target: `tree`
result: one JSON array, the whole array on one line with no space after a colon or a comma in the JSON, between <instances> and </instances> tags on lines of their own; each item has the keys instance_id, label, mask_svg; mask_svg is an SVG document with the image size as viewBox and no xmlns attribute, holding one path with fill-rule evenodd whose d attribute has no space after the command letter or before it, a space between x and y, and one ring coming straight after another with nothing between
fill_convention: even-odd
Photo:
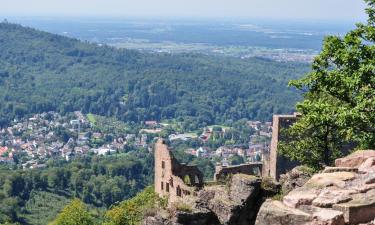
<instances>
[{"instance_id":1,"label":"tree","mask_svg":"<svg viewBox=\"0 0 375 225\"><path fill-rule=\"evenodd\" d=\"M375 38L375 0L365 0L369 6L366 10L369 17L367 24L358 23L356 28L348 33L343 37L335 36L329 36L325 38L322 51L314 60L311 72L301 79L289 83L304 92L304 100L297 104L297 109L301 114L300 119L282 134L286 140L280 144L280 152L294 160L297 160L315 168L331 164L335 158L342 154L343 149L353 146L360 148L375 148L375 48L374 44Z\"/></svg>"},{"instance_id":2,"label":"tree","mask_svg":"<svg viewBox=\"0 0 375 225\"><path fill-rule=\"evenodd\" d=\"M119 205L112 208L106 212L105 219L105 225L136 225L140 223L145 213L150 210L156 208L165 208L166 204L165 200L158 197L158 195L154 192L154 188L151 186L146 188L141 192L131 199L121 202Z\"/></svg>"},{"instance_id":3,"label":"tree","mask_svg":"<svg viewBox=\"0 0 375 225\"><path fill-rule=\"evenodd\" d=\"M243 157L242 157L238 155L234 155L230 157L229 160L230 165L239 165L243 163L244 163L244 161Z\"/></svg>"},{"instance_id":4,"label":"tree","mask_svg":"<svg viewBox=\"0 0 375 225\"><path fill-rule=\"evenodd\" d=\"M7 195L8 196L10 197L21 196L23 191L24 191L25 181L25 180L21 174L17 173L7 179L6 180L4 186L4 190Z\"/></svg>"},{"instance_id":5,"label":"tree","mask_svg":"<svg viewBox=\"0 0 375 225\"><path fill-rule=\"evenodd\" d=\"M89 225L94 224L93 220L85 205L79 200L78 199L74 199L71 203L67 205L57 217L51 224L54 225Z\"/></svg>"}]
</instances>

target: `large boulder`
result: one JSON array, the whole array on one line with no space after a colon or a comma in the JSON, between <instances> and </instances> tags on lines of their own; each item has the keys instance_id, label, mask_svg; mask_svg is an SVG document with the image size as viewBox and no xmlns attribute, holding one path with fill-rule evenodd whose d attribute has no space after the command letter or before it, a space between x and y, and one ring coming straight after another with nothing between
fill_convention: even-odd
<instances>
[{"instance_id":1,"label":"large boulder","mask_svg":"<svg viewBox=\"0 0 375 225\"><path fill-rule=\"evenodd\" d=\"M261 180L258 178L253 176L242 174L235 174L232 179L230 185L229 196L230 200L234 203L238 205L242 205L243 204L250 199L254 199L258 194L260 190L260 188Z\"/></svg>"},{"instance_id":2,"label":"large boulder","mask_svg":"<svg viewBox=\"0 0 375 225\"><path fill-rule=\"evenodd\" d=\"M335 162L335 166L338 167L358 167L368 159L368 158L375 157L375 151L373 150L358 150L360 151L355 151L355 152L343 158L336 159Z\"/></svg>"},{"instance_id":3,"label":"large boulder","mask_svg":"<svg viewBox=\"0 0 375 225\"><path fill-rule=\"evenodd\" d=\"M214 213L222 225L246 225L253 224L255 220L257 210L259 206L258 200L260 199L261 179L254 176L239 174L234 174L229 184L225 185L218 185L206 187L198 193L198 200L196 204L198 208L206 209Z\"/></svg>"},{"instance_id":4,"label":"large boulder","mask_svg":"<svg viewBox=\"0 0 375 225\"><path fill-rule=\"evenodd\" d=\"M309 179L304 185L293 190L283 197L283 202L269 200L262 205L257 217L257 224L281 224L327 225L345 225L372 224L375 219L375 156L375 151L367 150L365 151L358 151L346 157L336 161L337 167L328 167L322 173L316 174Z\"/></svg>"},{"instance_id":5,"label":"large boulder","mask_svg":"<svg viewBox=\"0 0 375 225\"><path fill-rule=\"evenodd\" d=\"M149 216L144 219L141 224L144 225L182 225L171 221L167 219L165 219L158 215L154 216Z\"/></svg>"},{"instance_id":6,"label":"large boulder","mask_svg":"<svg viewBox=\"0 0 375 225\"><path fill-rule=\"evenodd\" d=\"M299 187L301 187L310 179L313 174L313 170L309 168L304 166L297 166L287 173L280 176L279 182L280 182L282 188L282 192L286 194L295 189Z\"/></svg>"},{"instance_id":7,"label":"large boulder","mask_svg":"<svg viewBox=\"0 0 375 225\"><path fill-rule=\"evenodd\" d=\"M360 165L358 169L360 171L358 172L365 173L375 173L375 157L371 157L371 158L366 159L366 161Z\"/></svg>"},{"instance_id":8,"label":"large boulder","mask_svg":"<svg viewBox=\"0 0 375 225\"><path fill-rule=\"evenodd\" d=\"M360 193L352 195L352 200L344 203L338 204L333 205L333 209L341 211L344 213L345 221L349 224L354 224L365 223L371 221L375 219L375 189L372 189L365 193Z\"/></svg>"},{"instance_id":9,"label":"large boulder","mask_svg":"<svg viewBox=\"0 0 375 225\"><path fill-rule=\"evenodd\" d=\"M315 209L315 212L313 212L312 217L312 222L308 223L310 225L345 225L345 222L344 217L342 212L335 210L328 209L324 209L318 208L320 209Z\"/></svg>"},{"instance_id":10,"label":"large boulder","mask_svg":"<svg viewBox=\"0 0 375 225\"><path fill-rule=\"evenodd\" d=\"M302 225L312 221L312 217L310 214L306 213L301 210L289 207L278 201L270 200L266 200L261 207L257 216L255 225L292 225L290 224L297 225Z\"/></svg>"}]
</instances>

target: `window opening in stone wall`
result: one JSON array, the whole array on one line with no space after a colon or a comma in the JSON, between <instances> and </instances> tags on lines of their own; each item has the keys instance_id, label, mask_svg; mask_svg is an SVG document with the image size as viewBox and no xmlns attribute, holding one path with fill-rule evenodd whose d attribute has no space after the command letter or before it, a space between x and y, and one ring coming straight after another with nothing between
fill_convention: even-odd
<instances>
[{"instance_id":1,"label":"window opening in stone wall","mask_svg":"<svg viewBox=\"0 0 375 225\"><path fill-rule=\"evenodd\" d=\"M197 175L195 175L195 184L199 184L199 179Z\"/></svg>"}]
</instances>

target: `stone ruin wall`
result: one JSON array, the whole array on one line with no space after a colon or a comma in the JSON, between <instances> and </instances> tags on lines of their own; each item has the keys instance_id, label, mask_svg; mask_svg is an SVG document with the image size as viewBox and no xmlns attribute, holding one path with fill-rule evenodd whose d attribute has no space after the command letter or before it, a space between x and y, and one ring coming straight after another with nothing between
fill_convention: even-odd
<instances>
[{"instance_id":1,"label":"stone ruin wall","mask_svg":"<svg viewBox=\"0 0 375 225\"><path fill-rule=\"evenodd\" d=\"M241 173L242 174L252 175L261 176L262 170L262 163L251 163L247 164L243 164L234 166L225 166L217 165L215 169L214 180L216 181L226 179L228 175Z\"/></svg>"},{"instance_id":2,"label":"stone ruin wall","mask_svg":"<svg viewBox=\"0 0 375 225\"><path fill-rule=\"evenodd\" d=\"M159 139L155 145L155 175L154 182L155 192L158 193L160 197L167 197L169 201L167 202L172 203L178 201L183 198L190 195L195 194L195 189L203 187L203 176L197 167L193 166L189 166L181 164L174 158L173 154L169 151L168 147L163 139ZM189 176L190 184L185 184L184 178Z\"/></svg>"},{"instance_id":3,"label":"stone ruin wall","mask_svg":"<svg viewBox=\"0 0 375 225\"><path fill-rule=\"evenodd\" d=\"M280 134L280 129L289 127L298 120L299 114L295 113L292 115L273 115L272 137L271 144L270 155L264 159L264 164L263 168L262 175L271 177L277 180L279 179L280 175L285 173L293 168L299 164L295 161L291 161L286 158L282 156L278 153L278 143L282 138Z\"/></svg>"},{"instance_id":4,"label":"stone ruin wall","mask_svg":"<svg viewBox=\"0 0 375 225\"><path fill-rule=\"evenodd\" d=\"M181 164L176 160L163 139L159 139L155 145L155 192L159 194L159 196L168 198L170 203L177 201L187 196L196 194L196 191L204 186L203 176L197 167ZM252 163L226 167L217 165L214 177L215 182L228 176L226 175L241 173L251 175L268 176L278 180L281 174L285 173L299 164L289 160L279 154L277 148L279 142L282 138L280 135L280 128L287 128L297 121L299 115L295 113L292 115L273 115L273 121L271 147L269 156L265 156L263 163ZM190 184L186 184L184 181L185 176L189 177Z\"/></svg>"}]
</instances>

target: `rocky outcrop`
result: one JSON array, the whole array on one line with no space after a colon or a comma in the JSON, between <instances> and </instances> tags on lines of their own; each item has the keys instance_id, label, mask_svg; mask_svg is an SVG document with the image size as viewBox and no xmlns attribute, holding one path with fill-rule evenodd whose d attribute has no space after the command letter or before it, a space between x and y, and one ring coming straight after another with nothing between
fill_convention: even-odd
<instances>
[{"instance_id":1,"label":"rocky outcrop","mask_svg":"<svg viewBox=\"0 0 375 225\"><path fill-rule=\"evenodd\" d=\"M336 160L336 167L330 167L325 169L322 173L316 174L302 186L293 190L280 201L267 200L262 206L258 214L256 222L257 225L264 225L268 224L283 225L291 224L320 225L371 224L375 219L375 151L367 150L356 152L344 158Z\"/></svg>"},{"instance_id":2,"label":"rocky outcrop","mask_svg":"<svg viewBox=\"0 0 375 225\"><path fill-rule=\"evenodd\" d=\"M169 209L168 216L161 216L162 212L155 216L145 218L142 224L145 225L215 225L249 225L254 224L258 210L263 201L262 192L262 180L258 177L241 174L235 174L226 185L215 184L207 185L187 202L182 203L192 208L188 211L181 211L178 206ZM271 181L268 181L268 186L274 187Z\"/></svg>"},{"instance_id":3,"label":"rocky outcrop","mask_svg":"<svg viewBox=\"0 0 375 225\"><path fill-rule=\"evenodd\" d=\"M269 224L276 225L284 225L288 224L301 225L311 221L311 216L307 213L295 208L288 207L279 201L267 200L262 206L260 210L256 220L256 224L263 225Z\"/></svg>"},{"instance_id":4,"label":"rocky outcrop","mask_svg":"<svg viewBox=\"0 0 375 225\"><path fill-rule=\"evenodd\" d=\"M346 157L337 159L335 161L335 166L338 167L352 167L357 168L367 160L367 159L375 157L375 151L373 150L361 150L353 153Z\"/></svg>"},{"instance_id":5,"label":"rocky outcrop","mask_svg":"<svg viewBox=\"0 0 375 225\"><path fill-rule=\"evenodd\" d=\"M205 209L214 213L222 225L246 225L253 224L255 220L257 210L259 206L258 199L259 201L261 186L261 179L254 176L241 174L237 174L232 177L230 184L226 186L213 186L204 188L198 195L197 207L201 209Z\"/></svg>"},{"instance_id":6,"label":"rocky outcrop","mask_svg":"<svg viewBox=\"0 0 375 225\"><path fill-rule=\"evenodd\" d=\"M160 216L148 216L150 217L146 217L142 222L142 225L180 225L178 224L163 218Z\"/></svg>"},{"instance_id":7,"label":"rocky outcrop","mask_svg":"<svg viewBox=\"0 0 375 225\"><path fill-rule=\"evenodd\" d=\"M215 214L207 210L198 210L194 209L193 211L184 211L173 209L173 212L169 212L169 215L165 215L165 212L158 212L157 215L147 217L142 221L142 225L198 225L221 225L217 218Z\"/></svg>"},{"instance_id":8,"label":"rocky outcrop","mask_svg":"<svg viewBox=\"0 0 375 225\"><path fill-rule=\"evenodd\" d=\"M296 188L301 187L310 179L313 173L311 169L304 166L298 166L293 169L289 172L280 176L279 182L280 182L282 188L282 192L285 194L289 193L291 191Z\"/></svg>"}]
</instances>

